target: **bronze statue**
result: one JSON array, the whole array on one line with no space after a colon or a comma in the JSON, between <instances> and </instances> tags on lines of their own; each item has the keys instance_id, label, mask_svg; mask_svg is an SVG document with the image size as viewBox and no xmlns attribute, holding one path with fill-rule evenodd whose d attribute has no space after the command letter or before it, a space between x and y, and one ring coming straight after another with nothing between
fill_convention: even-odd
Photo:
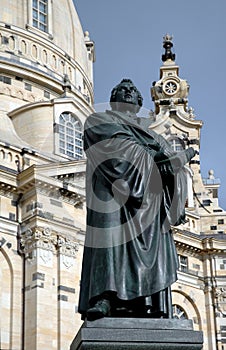
<instances>
[{"instance_id":1,"label":"bronze statue","mask_svg":"<svg viewBox=\"0 0 226 350\"><path fill-rule=\"evenodd\" d=\"M84 139L84 147L87 157L87 178L86 182L87 202L87 228L83 260L79 307L79 311L84 319L94 320L105 316L118 317L172 317L172 310L170 286L177 278L178 260L170 225L177 225L184 222L185 216L184 208L186 197L186 176L184 166L196 153L191 147L181 152L175 153L168 142L161 136L147 128L147 120L136 115L142 105L142 96L130 79L124 79L112 91L110 103L112 109L103 113L95 113L88 117L85 124Z\"/></svg>"}]
</instances>

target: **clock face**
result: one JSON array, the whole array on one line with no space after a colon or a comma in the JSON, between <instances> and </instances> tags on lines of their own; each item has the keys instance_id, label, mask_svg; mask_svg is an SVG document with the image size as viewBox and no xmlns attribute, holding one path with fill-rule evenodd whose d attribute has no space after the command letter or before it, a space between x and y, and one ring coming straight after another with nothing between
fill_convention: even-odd
<instances>
[{"instance_id":1,"label":"clock face","mask_svg":"<svg viewBox=\"0 0 226 350\"><path fill-rule=\"evenodd\" d=\"M175 94L178 88L178 84L175 81L169 80L165 82L163 88L164 92L169 95L171 95Z\"/></svg>"}]
</instances>

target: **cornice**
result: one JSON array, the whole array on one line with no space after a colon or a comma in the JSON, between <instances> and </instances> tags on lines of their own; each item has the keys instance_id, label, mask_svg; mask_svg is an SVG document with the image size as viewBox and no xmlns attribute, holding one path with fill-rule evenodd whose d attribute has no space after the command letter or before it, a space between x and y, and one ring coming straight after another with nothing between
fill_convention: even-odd
<instances>
[{"instance_id":1,"label":"cornice","mask_svg":"<svg viewBox=\"0 0 226 350\"><path fill-rule=\"evenodd\" d=\"M226 253L226 235L215 236L201 235L195 234L188 231L179 230L173 227L173 231L175 243L178 248L183 250L184 251L189 251L190 253L207 254Z\"/></svg>"},{"instance_id":2,"label":"cornice","mask_svg":"<svg viewBox=\"0 0 226 350\"><path fill-rule=\"evenodd\" d=\"M51 225L51 230L54 231L54 234L69 238L69 239L74 240L76 236L76 241L80 243L84 242L85 232L85 224L83 225L79 222L73 222L70 223L63 220L52 218L51 219L41 216L38 215L34 213L34 215L27 217L29 218L24 219L21 225L21 233L24 234L28 229L33 230L37 227L43 228L48 227Z\"/></svg>"},{"instance_id":3,"label":"cornice","mask_svg":"<svg viewBox=\"0 0 226 350\"><path fill-rule=\"evenodd\" d=\"M173 126L177 127L177 123L180 128L181 128L182 125L187 128L191 128L193 129L195 127L201 128L203 126L203 122L200 120L192 119L186 118L188 117L183 116L179 113L177 109L176 108L173 112L173 113L169 111L168 112L164 111L164 114L161 114L161 111L160 113L156 115L156 121L151 124L150 127L151 129L155 129L160 127L160 126L165 124L168 120L170 120ZM175 124L173 124L173 121L175 121Z\"/></svg>"},{"instance_id":4,"label":"cornice","mask_svg":"<svg viewBox=\"0 0 226 350\"><path fill-rule=\"evenodd\" d=\"M15 171L11 171L10 167L9 169L0 167L0 188L11 192L15 192L17 189L17 172Z\"/></svg>"},{"instance_id":5,"label":"cornice","mask_svg":"<svg viewBox=\"0 0 226 350\"><path fill-rule=\"evenodd\" d=\"M9 220L9 219L2 217L0 217L0 222L1 234L5 234L9 235L16 236L18 228L18 222Z\"/></svg>"},{"instance_id":6,"label":"cornice","mask_svg":"<svg viewBox=\"0 0 226 350\"><path fill-rule=\"evenodd\" d=\"M65 171L64 165L61 163L49 165L45 167L42 166L38 167L33 165L22 172L18 175L18 190L23 193L31 189L35 186L38 191L43 191L47 194L49 192L53 192L53 190L59 190L61 195L68 197L75 196L83 202L85 198L85 188L78 186L75 184L66 183L61 181L67 176L68 172L73 173L79 171L79 173L77 176L83 177L85 173L85 164L84 162L76 168L71 166L65 168L69 171ZM60 179L62 171L64 173ZM42 172L43 168L45 170Z\"/></svg>"}]
</instances>

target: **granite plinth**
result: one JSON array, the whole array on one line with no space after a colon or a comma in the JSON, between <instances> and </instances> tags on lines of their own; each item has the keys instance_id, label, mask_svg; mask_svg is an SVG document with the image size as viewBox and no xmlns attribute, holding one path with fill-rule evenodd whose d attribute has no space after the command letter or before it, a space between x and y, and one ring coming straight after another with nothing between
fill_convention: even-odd
<instances>
[{"instance_id":1,"label":"granite plinth","mask_svg":"<svg viewBox=\"0 0 226 350\"><path fill-rule=\"evenodd\" d=\"M71 344L70 350L155 350L201 350L203 346L203 341L202 332L194 331L191 320L159 319L135 318L104 318L94 321L85 321Z\"/></svg>"}]
</instances>

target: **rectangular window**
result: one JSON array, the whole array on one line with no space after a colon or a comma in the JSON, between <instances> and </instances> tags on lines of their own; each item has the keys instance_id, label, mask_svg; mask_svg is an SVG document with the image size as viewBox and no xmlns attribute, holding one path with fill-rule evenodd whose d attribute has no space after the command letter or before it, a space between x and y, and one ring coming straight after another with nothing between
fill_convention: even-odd
<instances>
[{"instance_id":1,"label":"rectangular window","mask_svg":"<svg viewBox=\"0 0 226 350\"><path fill-rule=\"evenodd\" d=\"M32 85L28 83L24 83L26 84L24 86L26 90L31 91L32 91Z\"/></svg>"},{"instance_id":2,"label":"rectangular window","mask_svg":"<svg viewBox=\"0 0 226 350\"><path fill-rule=\"evenodd\" d=\"M205 200L203 200L203 206L210 206L211 200L207 199Z\"/></svg>"},{"instance_id":3,"label":"rectangular window","mask_svg":"<svg viewBox=\"0 0 226 350\"><path fill-rule=\"evenodd\" d=\"M0 75L0 81L4 82L3 83L11 85L11 78L7 77L2 75L1 77Z\"/></svg>"},{"instance_id":4,"label":"rectangular window","mask_svg":"<svg viewBox=\"0 0 226 350\"><path fill-rule=\"evenodd\" d=\"M211 228L209 229L213 230L217 230L217 226L215 225L213 225L209 227Z\"/></svg>"},{"instance_id":5,"label":"rectangular window","mask_svg":"<svg viewBox=\"0 0 226 350\"><path fill-rule=\"evenodd\" d=\"M19 81L23 81L23 78L18 76L16 76L15 79Z\"/></svg>"},{"instance_id":6,"label":"rectangular window","mask_svg":"<svg viewBox=\"0 0 226 350\"><path fill-rule=\"evenodd\" d=\"M218 224L224 224L224 219L218 219Z\"/></svg>"},{"instance_id":7,"label":"rectangular window","mask_svg":"<svg viewBox=\"0 0 226 350\"><path fill-rule=\"evenodd\" d=\"M218 198L218 189L214 189L212 190L213 196L213 198Z\"/></svg>"},{"instance_id":8,"label":"rectangular window","mask_svg":"<svg viewBox=\"0 0 226 350\"><path fill-rule=\"evenodd\" d=\"M45 90L44 93L44 97L49 99L50 97L50 93L49 92Z\"/></svg>"},{"instance_id":9,"label":"rectangular window","mask_svg":"<svg viewBox=\"0 0 226 350\"><path fill-rule=\"evenodd\" d=\"M199 270L200 270L200 265L196 264L193 264L193 268Z\"/></svg>"},{"instance_id":10,"label":"rectangular window","mask_svg":"<svg viewBox=\"0 0 226 350\"><path fill-rule=\"evenodd\" d=\"M179 261L179 270L183 272L187 272L188 270L188 258L186 256L178 255Z\"/></svg>"},{"instance_id":11,"label":"rectangular window","mask_svg":"<svg viewBox=\"0 0 226 350\"><path fill-rule=\"evenodd\" d=\"M9 219L13 221L15 221L16 215L13 213L9 213Z\"/></svg>"},{"instance_id":12,"label":"rectangular window","mask_svg":"<svg viewBox=\"0 0 226 350\"><path fill-rule=\"evenodd\" d=\"M48 31L48 0L32 0L32 23L34 27L46 32Z\"/></svg>"}]
</instances>

